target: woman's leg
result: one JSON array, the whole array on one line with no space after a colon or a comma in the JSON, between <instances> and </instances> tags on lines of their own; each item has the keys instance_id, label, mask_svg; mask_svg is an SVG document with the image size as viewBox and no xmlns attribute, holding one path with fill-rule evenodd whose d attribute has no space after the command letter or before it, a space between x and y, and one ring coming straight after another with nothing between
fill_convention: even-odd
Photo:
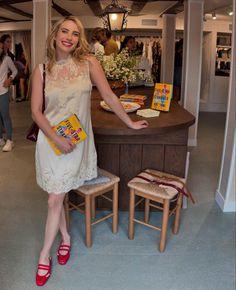
<instances>
[{"instance_id":1,"label":"woman's leg","mask_svg":"<svg viewBox=\"0 0 236 290\"><path fill-rule=\"evenodd\" d=\"M0 113L3 123L4 126L6 131L7 139L8 140L12 140L12 126L9 109L9 92L6 93L1 95L0 96ZM1 130L0 128L0 134L1 132L2 128Z\"/></svg>"},{"instance_id":2,"label":"woman's leg","mask_svg":"<svg viewBox=\"0 0 236 290\"><path fill-rule=\"evenodd\" d=\"M1 109L0 112L0 139L4 138L3 137L3 122L1 114ZM0 109L1 107L1 101L0 103Z\"/></svg>"},{"instance_id":3,"label":"woman's leg","mask_svg":"<svg viewBox=\"0 0 236 290\"><path fill-rule=\"evenodd\" d=\"M65 212L64 207L62 207L60 221L59 227L62 237L62 242L63 244L70 245L70 235L69 235L66 223ZM61 251L61 254L63 254L63 251Z\"/></svg>"},{"instance_id":4,"label":"woman's leg","mask_svg":"<svg viewBox=\"0 0 236 290\"><path fill-rule=\"evenodd\" d=\"M20 78L20 85L19 83L20 89L20 93L21 97L20 100L25 100L25 79L24 78Z\"/></svg>"},{"instance_id":5,"label":"woman's leg","mask_svg":"<svg viewBox=\"0 0 236 290\"><path fill-rule=\"evenodd\" d=\"M48 204L48 212L46 224L45 233L44 244L40 254L39 260L39 264L49 264L48 258L50 255L50 251L53 243L57 234L59 227L63 205L65 194L55 194L51 193L50 195L49 193ZM39 275L44 275L47 271L43 270L39 270L41 271L38 271Z\"/></svg>"}]
</instances>

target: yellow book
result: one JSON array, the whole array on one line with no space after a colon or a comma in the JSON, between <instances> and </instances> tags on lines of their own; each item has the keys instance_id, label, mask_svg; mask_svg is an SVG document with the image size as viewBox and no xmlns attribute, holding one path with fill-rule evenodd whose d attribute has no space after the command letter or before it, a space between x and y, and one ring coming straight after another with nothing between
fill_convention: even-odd
<instances>
[{"instance_id":1,"label":"yellow book","mask_svg":"<svg viewBox=\"0 0 236 290\"><path fill-rule=\"evenodd\" d=\"M169 111L170 104L172 96L173 86L170 84L160 83L156 83L154 90L153 99L151 107L153 109L161 111Z\"/></svg>"},{"instance_id":2,"label":"yellow book","mask_svg":"<svg viewBox=\"0 0 236 290\"><path fill-rule=\"evenodd\" d=\"M62 136L65 138L69 138L75 144L79 143L87 138L87 134L86 133L82 127L80 122L76 114L73 114L67 118L59 123L58 125L52 127L52 128L57 134L58 135ZM48 141L54 151L57 155L61 155L62 153L52 141L48 138Z\"/></svg>"}]
</instances>

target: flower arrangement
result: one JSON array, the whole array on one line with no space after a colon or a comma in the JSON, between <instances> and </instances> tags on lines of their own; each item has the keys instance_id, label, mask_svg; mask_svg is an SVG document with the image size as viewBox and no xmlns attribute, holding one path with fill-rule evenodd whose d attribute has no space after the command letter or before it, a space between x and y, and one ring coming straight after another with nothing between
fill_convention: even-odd
<instances>
[{"instance_id":1,"label":"flower arrangement","mask_svg":"<svg viewBox=\"0 0 236 290\"><path fill-rule=\"evenodd\" d=\"M133 56L130 56L128 51L127 49L123 49L119 54L115 55L113 54L109 56L99 55L98 53L97 58L101 64L105 73L107 79L110 80L117 80L122 81L126 84L130 83L134 83L137 79L142 79L144 74L135 68L137 65L137 58Z\"/></svg>"}]
</instances>

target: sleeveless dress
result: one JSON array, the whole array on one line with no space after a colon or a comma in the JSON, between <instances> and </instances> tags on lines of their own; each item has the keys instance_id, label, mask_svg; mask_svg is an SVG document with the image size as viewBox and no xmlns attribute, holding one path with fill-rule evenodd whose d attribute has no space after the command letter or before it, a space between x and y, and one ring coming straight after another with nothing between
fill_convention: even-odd
<instances>
[{"instance_id":1,"label":"sleeveless dress","mask_svg":"<svg viewBox=\"0 0 236 290\"><path fill-rule=\"evenodd\" d=\"M35 156L36 164L36 179L38 184L41 188L49 193L53 193L57 194L64 193L77 188L84 184L85 181L90 180L97 177L97 158L91 122L91 94L92 86L89 73L89 66L88 61L81 61L78 65L70 56L68 59L57 62L53 67L51 73L46 73L45 86L45 108L44 115L49 120L51 127L57 124L74 113L78 116L84 129L88 136L85 140L77 144L74 150L70 153L57 156L49 144L46 137L43 132L39 129L38 139L36 145L36 152ZM39 66L42 76L43 65Z\"/></svg>"}]
</instances>

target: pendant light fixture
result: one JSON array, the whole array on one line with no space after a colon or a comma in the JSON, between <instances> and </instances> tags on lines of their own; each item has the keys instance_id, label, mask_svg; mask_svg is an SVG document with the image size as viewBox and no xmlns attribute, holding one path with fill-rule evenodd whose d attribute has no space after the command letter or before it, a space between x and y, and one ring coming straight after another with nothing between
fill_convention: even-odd
<instances>
[{"instance_id":1,"label":"pendant light fixture","mask_svg":"<svg viewBox=\"0 0 236 290\"><path fill-rule=\"evenodd\" d=\"M127 25L127 17L131 10L124 6L120 5L119 5L117 0L112 0L111 4L107 5L100 16L101 16L102 20L103 20L104 28L112 32L121 32L125 30Z\"/></svg>"},{"instance_id":2,"label":"pendant light fixture","mask_svg":"<svg viewBox=\"0 0 236 290\"><path fill-rule=\"evenodd\" d=\"M216 14L213 10L212 15L212 19L215 20L216 20Z\"/></svg>"}]
</instances>

